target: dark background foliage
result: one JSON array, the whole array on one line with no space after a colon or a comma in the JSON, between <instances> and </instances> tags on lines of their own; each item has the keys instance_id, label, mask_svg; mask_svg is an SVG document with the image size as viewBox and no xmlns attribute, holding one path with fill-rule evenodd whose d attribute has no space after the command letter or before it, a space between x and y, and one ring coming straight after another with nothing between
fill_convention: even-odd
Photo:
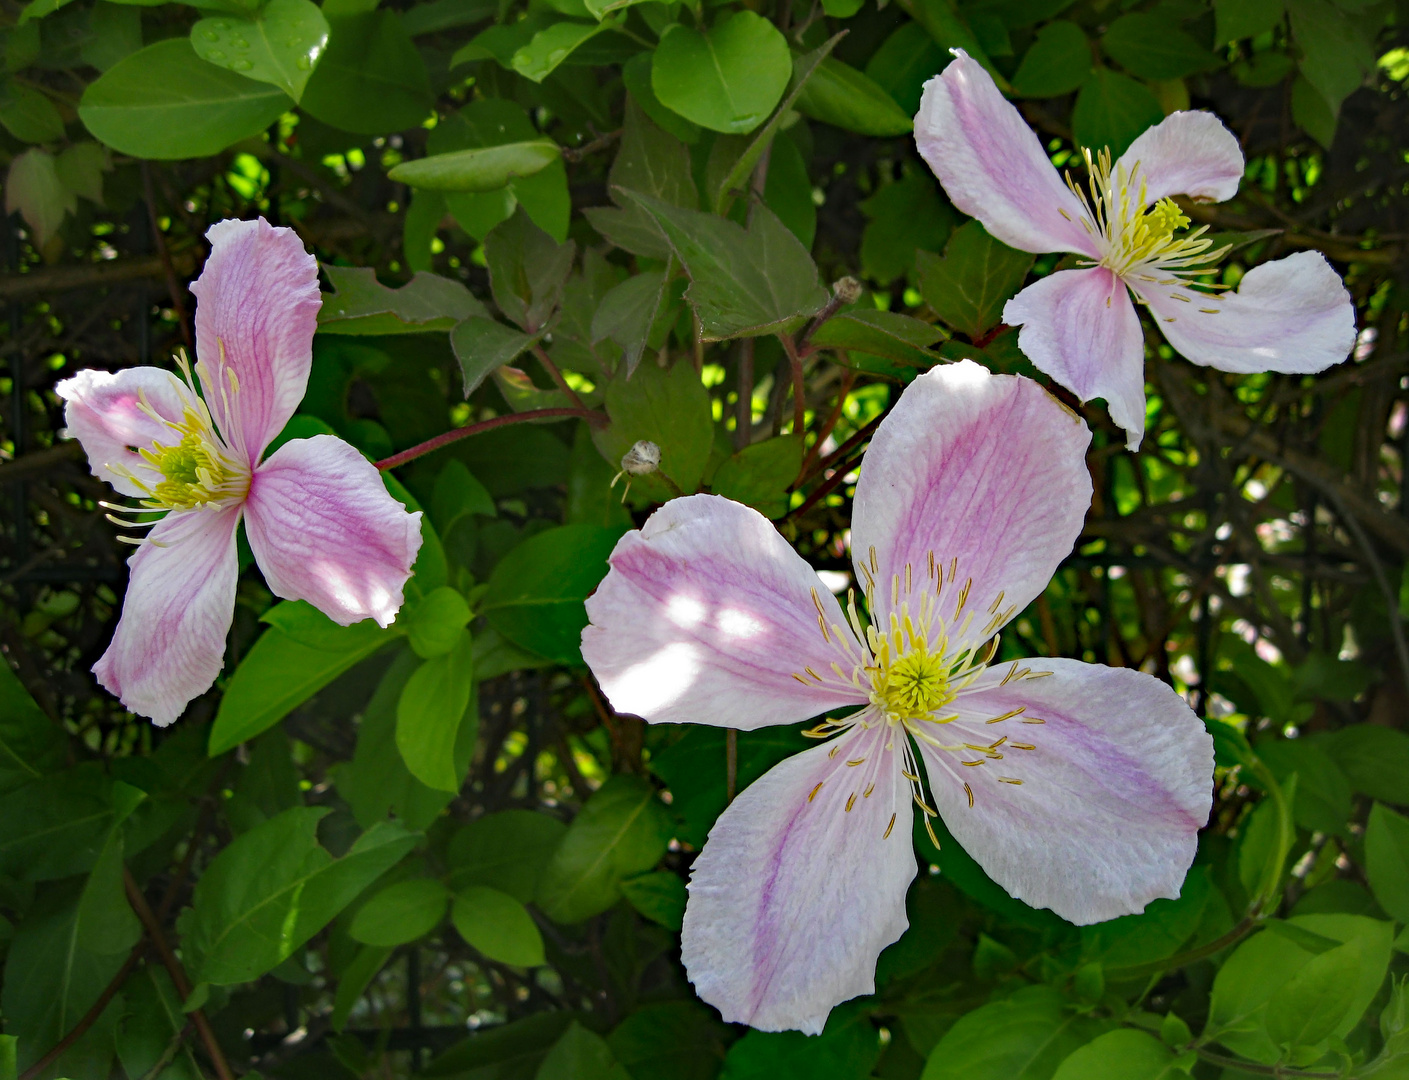
<instances>
[{"instance_id":1,"label":"dark background foliage","mask_svg":"<svg viewBox=\"0 0 1409 1080\"><path fill-rule=\"evenodd\" d=\"M8 160L0 536L0 1075L186 1080L199 1075L512 1077L1139 1080L1173 1076L1409 1076L1406 642L1409 236L1409 8L1360 0L923 0L605 5L574 0L285 0L166 4L5 0L0 150ZM1353 358L1315 378L1226 375L1187 364L1148 330L1149 429L1138 454L1092 403L1094 503L1081 539L1047 591L1004 634L1001 657L1060 655L1148 670L1185 693L1216 736L1217 802L1181 899L1083 930L1010 899L945 835L909 896L910 932L880 958L876 995L839 1007L820 1039L731 1028L692 996L678 957L688 865L729 795L803 742L794 730L650 729L609 709L579 658L576 633L612 542L676 489L726 493L766 512L817 568L843 574L853 472L875 423L919 369L962 357L1035 376L1000 317L1003 300L1058 261L1005 250L953 209L915 152L907 118L954 46L984 58L1063 168L1078 145L1121 147L1175 108L1212 108L1240 138L1249 168L1236 200L1184 209L1234 251L1212 279L1231 285L1252 265L1310 248L1331 258L1357 302L1360 335ZM392 491L425 510L429 540L396 627L339 630L304 605L278 604L246 556L225 674L170 730L129 715L90 676L120 611L126 556L76 444L63 441L54 383L82 368L161 364L191 338L192 295L211 222L259 214L295 229L324 263L328 290L309 393L289 436L335 431L377 461L408 450ZM611 487L621 455L640 437L663 447L662 474ZM846 274L864 289L813 332L806 320ZM412 449L452 428L466 436L421 457Z\"/></svg>"}]
</instances>

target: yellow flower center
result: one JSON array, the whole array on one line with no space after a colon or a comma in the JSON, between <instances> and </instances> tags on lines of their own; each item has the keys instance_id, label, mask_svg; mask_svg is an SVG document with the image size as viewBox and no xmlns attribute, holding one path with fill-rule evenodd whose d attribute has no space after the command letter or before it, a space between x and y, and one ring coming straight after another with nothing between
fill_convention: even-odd
<instances>
[{"instance_id":1,"label":"yellow flower center","mask_svg":"<svg viewBox=\"0 0 1409 1080\"><path fill-rule=\"evenodd\" d=\"M181 436L179 442L170 446L158 443L138 451L164 478L149 490L149 502L154 508L187 509L244 495L248 487L248 476L227 455L215 434L194 410L188 409L181 423L171 425Z\"/></svg>"},{"instance_id":2,"label":"yellow flower center","mask_svg":"<svg viewBox=\"0 0 1409 1080\"><path fill-rule=\"evenodd\" d=\"M901 720L927 718L955 697L949 686L949 667L939 655L928 651L926 643L922 641L919 645L877 670L873 677L873 697L888 716Z\"/></svg>"}]
</instances>

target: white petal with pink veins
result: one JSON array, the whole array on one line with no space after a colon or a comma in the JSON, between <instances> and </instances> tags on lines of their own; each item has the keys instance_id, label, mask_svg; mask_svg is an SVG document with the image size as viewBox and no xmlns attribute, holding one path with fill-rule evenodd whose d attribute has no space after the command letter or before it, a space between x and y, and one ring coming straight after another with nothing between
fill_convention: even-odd
<instances>
[{"instance_id":1,"label":"white petal with pink veins","mask_svg":"<svg viewBox=\"0 0 1409 1080\"><path fill-rule=\"evenodd\" d=\"M1215 115L1202 111L1181 111L1172 114L1137 137L1117 163L1128 179L1138 175L1144 181L1145 205L1173 195L1186 195L1199 201L1222 202L1235 196L1244 170L1244 160L1236 138Z\"/></svg>"},{"instance_id":2,"label":"white petal with pink veins","mask_svg":"<svg viewBox=\"0 0 1409 1080\"><path fill-rule=\"evenodd\" d=\"M624 535L611 555L609 574L586 603L590 623L582 637L583 656L615 709L656 722L691 722L750 729L773 724L803 721L839 706L865 702L866 696L830 666L838 663L849 681L858 655L855 639L835 598L766 518L751 508L715 495L694 495L673 500L655 512L641 530Z\"/></svg>"},{"instance_id":3,"label":"white petal with pink veins","mask_svg":"<svg viewBox=\"0 0 1409 1080\"><path fill-rule=\"evenodd\" d=\"M1142 672L1059 659L1040 659L996 666L948 709L960 718L945 725L924 725L925 732L943 744L993 746L992 753L944 750L919 740L931 792L947 828L995 882L1032 907L1048 907L1072 923L1087 924L1141 911L1153 899L1178 896L1212 803L1213 743L1202 722L1169 686ZM1046 677L1013 677L1024 668Z\"/></svg>"},{"instance_id":4,"label":"white petal with pink veins","mask_svg":"<svg viewBox=\"0 0 1409 1080\"><path fill-rule=\"evenodd\" d=\"M906 931L905 894L917 870L911 835L910 787L901 774L900 743L891 741L894 730L883 724L868 731L855 727L835 739L781 762L740 794L713 825L706 845L694 862L682 935L682 960L700 998L718 1008L724 1019L768 1031L793 1029L819 1034L832 1007L853 997L873 992L877 955Z\"/></svg>"},{"instance_id":5,"label":"white petal with pink veins","mask_svg":"<svg viewBox=\"0 0 1409 1080\"><path fill-rule=\"evenodd\" d=\"M175 422L181 421L188 403L195 397L171 372L153 367L135 367L112 373L89 369L59 383L54 390L65 403L65 420L68 436L78 439L87 455L93 475L108 483L125 496L140 497L146 492L127 475L131 474L151 488L163 478L133 448L149 448L156 442L171 444L180 440L171 427L142 408L143 401L160 417Z\"/></svg>"},{"instance_id":6,"label":"white petal with pink veins","mask_svg":"<svg viewBox=\"0 0 1409 1080\"><path fill-rule=\"evenodd\" d=\"M130 578L120 618L109 647L93 668L99 682L134 712L150 717L159 726L175 721L190 700L209 689L222 668L226 641L233 614L238 568L235 533L240 517L239 505L223 508L171 512L151 529L146 540L129 560Z\"/></svg>"},{"instance_id":7,"label":"white petal with pink veins","mask_svg":"<svg viewBox=\"0 0 1409 1080\"><path fill-rule=\"evenodd\" d=\"M1035 366L1082 399L1105 398L1113 421L1127 432L1127 446L1133 450L1139 447L1145 426L1144 361L1144 334L1123 280L1103 267L1058 271L1034 283L1005 304L1004 320L1021 328L1018 345Z\"/></svg>"}]
</instances>

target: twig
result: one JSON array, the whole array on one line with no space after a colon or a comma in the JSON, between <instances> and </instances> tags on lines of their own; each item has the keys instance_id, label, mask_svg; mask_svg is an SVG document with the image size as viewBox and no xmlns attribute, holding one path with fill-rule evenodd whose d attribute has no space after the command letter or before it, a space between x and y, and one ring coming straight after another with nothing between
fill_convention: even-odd
<instances>
[{"instance_id":1,"label":"twig","mask_svg":"<svg viewBox=\"0 0 1409 1080\"><path fill-rule=\"evenodd\" d=\"M192 989L184 969L166 941L159 922L129 870L124 866L124 883L129 901L157 951L183 1001L188 999ZM198 1008L189 1013L219 1079L234 1080L234 1076L210 1025L202 1010Z\"/></svg>"},{"instance_id":2,"label":"twig","mask_svg":"<svg viewBox=\"0 0 1409 1080\"><path fill-rule=\"evenodd\" d=\"M1252 1074L1282 1078L1289 1080L1344 1080L1342 1072L1333 1072L1307 1071L1288 1066L1278 1065L1265 1065L1248 1062L1211 1051L1199 1046L1190 1046L1202 1060L1231 1069Z\"/></svg>"},{"instance_id":3,"label":"twig","mask_svg":"<svg viewBox=\"0 0 1409 1080\"><path fill-rule=\"evenodd\" d=\"M564 160L575 163L595 152L609 146L623 134L621 129L602 135L579 147L563 147L560 151Z\"/></svg>"},{"instance_id":4,"label":"twig","mask_svg":"<svg viewBox=\"0 0 1409 1080\"><path fill-rule=\"evenodd\" d=\"M793 434L801 438L805 428L806 402L802 360L790 334L781 333L777 335L787 355L790 364L794 405L794 425Z\"/></svg>"},{"instance_id":5,"label":"twig","mask_svg":"<svg viewBox=\"0 0 1409 1080\"><path fill-rule=\"evenodd\" d=\"M879 424L885 414L879 414L850 437L839 447L816 465L809 475L793 486L794 491L808 480L825 471L849 457L853 450L868 438Z\"/></svg>"},{"instance_id":6,"label":"twig","mask_svg":"<svg viewBox=\"0 0 1409 1080\"><path fill-rule=\"evenodd\" d=\"M397 467L458 440L511 424L544 419L579 417L595 424L604 424L609 420L605 413L583 408L549 408L505 415L454 429L375 463L379 471Z\"/></svg>"},{"instance_id":7,"label":"twig","mask_svg":"<svg viewBox=\"0 0 1409 1080\"><path fill-rule=\"evenodd\" d=\"M173 307L183 339L188 349L194 352L195 346L179 280L164 236L159 225L150 165L147 161L143 160L140 167L143 183L147 213L155 245L164 270Z\"/></svg>"},{"instance_id":8,"label":"twig","mask_svg":"<svg viewBox=\"0 0 1409 1080\"><path fill-rule=\"evenodd\" d=\"M171 1062L194 1027L190 1020L178 1031L168 1043L162 1054L150 1069L139 1080L156 1080Z\"/></svg>"},{"instance_id":9,"label":"twig","mask_svg":"<svg viewBox=\"0 0 1409 1080\"><path fill-rule=\"evenodd\" d=\"M122 966L102 992L87 1013L42 1057L19 1075L18 1080L31 1080L41 1074L88 1031L99 1018L138 965L147 946L145 937L137 943Z\"/></svg>"},{"instance_id":10,"label":"twig","mask_svg":"<svg viewBox=\"0 0 1409 1080\"><path fill-rule=\"evenodd\" d=\"M808 450L799 469L798 483L807 472L820 453L823 444L834 429L839 420L855 380L855 369L847 368L844 373L835 405L831 413L816 434L813 444Z\"/></svg>"},{"instance_id":11,"label":"twig","mask_svg":"<svg viewBox=\"0 0 1409 1080\"><path fill-rule=\"evenodd\" d=\"M1331 491L1326 493L1363 551L1386 602L1393 639L1404 685L1409 689L1409 645L1406 641L1397 596L1372 545L1368 536L1355 515L1348 510L1338 492Z\"/></svg>"},{"instance_id":12,"label":"twig","mask_svg":"<svg viewBox=\"0 0 1409 1080\"><path fill-rule=\"evenodd\" d=\"M144 255L95 263L41 267L26 272L0 275L0 300L16 300L35 295L47 296L67 291L110 286L146 279L163 278L166 273L166 262L158 255ZM172 265L182 277L194 271L195 259L190 251L182 251L171 257Z\"/></svg>"},{"instance_id":13,"label":"twig","mask_svg":"<svg viewBox=\"0 0 1409 1080\"><path fill-rule=\"evenodd\" d=\"M535 343L532 347L533 353L558 387L568 398L575 408L584 409L585 405L577 394L567 383L563 375L540 344Z\"/></svg>"},{"instance_id":14,"label":"twig","mask_svg":"<svg viewBox=\"0 0 1409 1080\"><path fill-rule=\"evenodd\" d=\"M741 340L740 347L737 376L736 429L734 435L734 442L736 451L746 448L751 443L752 429L752 402L754 379L754 360L755 338L747 337Z\"/></svg>"}]
</instances>

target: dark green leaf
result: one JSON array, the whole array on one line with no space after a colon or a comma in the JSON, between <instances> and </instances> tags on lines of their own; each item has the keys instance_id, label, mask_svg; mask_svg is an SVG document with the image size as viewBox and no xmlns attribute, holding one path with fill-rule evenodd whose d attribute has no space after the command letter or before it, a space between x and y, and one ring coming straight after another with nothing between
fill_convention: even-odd
<instances>
[{"instance_id":1,"label":"dark green leaf","mask_svg":"<svg viewBox=\"0 0 1409 1080\"><path fill-rule=\"evenodd\" d=\"M707 30L699 30L673 23L662 36L652 61L651 84L659 103L702 127L730 134L745 134L762 124L782 97L793 68L785 37L768 21L746 9L723 17Z\"/></svg>"},{"instance_id":2,"label":"dark green leaf","mask_svg":"<svg viewBox=\"0 0 1409 1080\"><path fill-rule=\"evenodd\" d=\"M865 275L883 286L914 270L917 250L933 251L942 248L949 237L956 221L956 214L941 196L938 184L927 170L905 169L899 182L887 184L859 205L870 221L863 235L861 245L861 264Z\"/></svg>"},{"instance_id":3,"label":"dark green leaf","mask_svg":"<svg viewBox=\"0 0 1409 1080\"><path fill-rule=\"evenodd\" d=\"M814 346L862 351L925 369L933 365L938 358L926 348L945 337L943 330L926 322L899 313L858 308L829 319L814 332L810 340Z\"/></svg>"},{"instance_id":4,"label":"dark green leaf","mask_svg":"<svg viewBox=\"0 0 1409 1080\"><path fill-rule=\"evenodd\" d=\"M472 640L468 629L457 630L454 646L442 654L424 661L408 680L398 701L396 723L396 745L409 772L428 787L443 791L458 791L463 781L464 770L456 759L459 732L464 723L476 723L476 718L466 714L471 707L473 682Z\"/></svg>"},{"instance_id":5,"label":"dark green leaf","mask_svg":"<svg viewBox=\"0 0 1409 1080\"><path fill-rule=\"evenodd\" d=\"M444 916L451 897L442 882L428 878L414 878L389 885L377 892L358 908L347 931L354 940L371 946L392 947L413 941L432 931Z\"/></svg>"},{"instance_id":6,"label":"dark green leaf","mask_svg":"<svg viewBox=\"0 0 1409 1080\"><path fill-rule=\"evenodd\" d=\"M622 347L625 372L629 378L635 371L669 296L667 276L661 271L646 271L623 281L604 296L592 319L592 336L594 341L610 339Z\"/></svg>"},{"instance_id":7,"label":"dark green leaf","mask_svg":"<svg viewBox=\"0 0 1409 1080\"><path fill-rule=\"evenodd\" d=\"M1175 79L1190 75L1216 65L1218 61L1209 51L1201 46L1172 19L1155 12L1133 12L1120 16L1111 23L1101 40L1106 51L1129 71L1146 79Z\"/></svg>"},{"instance_id":8,"label":"dark green leaf","mask_svg":"<svg viewBox=\"0 0 1409 1080\"><path fill-rule=\"evenodd\" d=\"M866 74L832 57L826 57L803 87L796 104L797 110L806 116L859 134L877 137L888 137L906 134L914 128L911 119L900 107L890 93Z\"/></svg>"},{"instance_id":9,"label":"dark green leaf","mask_svg":"<svg viewBox=\"0 0 1409 1080\"><path fill-rule=\"evenodd\" d=\"M322 268L335 292L326 296L319 314L319 332L346 335L378 335L448 331L464 319L487 314L483 305L461 283L430 273L417 273L410 282L395 289L382 285L371 267L341 267L325 263Z\"/></svg>"},{"instance_id":10,"label":"dark green leaf","mask_svg":"<svg viewBox=\"0 0 1409 1080\"><path fill-rule=\"evenodd\" d=\"M489 375L515 359L534 344L538 337L522 333L486 316L468 318L455 327L451 334L450 340L462 372L464 397L468 398Z\"/></svg>"},{"instance_id":11,"label":"dark green leaf","mask_svg":"<svg viewBox=\"0 0 1409 1080\"><path fill-rule=\"evenodd\" d=\"M64 124L62 118L48 97L34 88L11 82L0 88L0 122L10 134L22 142L39 143L56 141L64 137Z\"/></svg>"},{"instance_id":12,"label":"dark green leaf","mask_svg":"<svg viewBox=\"0 0 1409 1080\"><path fill-rule=\"evenodd\" d=\"M513 71L536 83L540 83L582 45L600 33L614 29L610 24L597 25L573 22L559 22L537 32L530 41L515 52L511 60Z\"/></svg>"},{"instance_id":13,"label":"dark green leaf","mask_svg":"<svg viewBox=\"0 0 1409 1080\"><path fill-rule=\"evenodd\" d=\"M1301 52L1300 72L1325 101L1332 118L1336 117L1345 98L1363 84L1367 72L1375 69L1375 52L1359 23L1327 0L1288 0L1286 5L1294 38Z\"/></svg>"},{"instance_id":14,"label":"dark green leaf","mask_svg":"<svg viewBox=\"0 0 1409 1080\"><path fill-rule=\"evenodd\" d=\"M503 187L516 179L533 175L560 158L560 148L549 138L528 141L445 153L403 162L388 172L388 178L419 189L449 192L489 192Z\"/></svg>"},{"instance_id":15,"label":"dark green leaf","mask_svg":"<svg viewBox=\"0 0 1409 1080\"><path fill-rule=\"evenodd\" d=\"M1379 800L1401 804L1409 803L1409 784L1404 783L1409 774L1409 734L1398 730L1367 723L1352 725L1334 733L1320 744L1346 775L1355 791Z\"/></svg>"},{"instance_id":16,"label":"dark green leaf","mask_svg":"<svg viewBox=\"0 0 1409 1080\"><path fill-rule=\"evenodd\" d=\"M715 1080L723 1061L728 1030L709 1008L695 1001L683 1000L644 1005L623 1020L607 1039L615 1058L627 1069L633 1080Z\"/></svg>"},{"instance_id":17,"label":"dark green leaf","mask_svg":"<svg viewBox=\"0 0 1409 1080\"><path fill-rule=\"evenodd\" d=\"M678 875L669 871L657 871L623 881L621 886L623 894L627 900L641 915L677 933L681 931L687 898L685 884Z\"/></svg>"},{"instance_id":18,"label":"dark green leaf","mask_svg":"<svg viewBox=\"0 0 1409 1080\"><path fill-rule=\"evenodd\" d=\"M907 20L891 33L867 61L865 73L896 102L903 113L912 117L918 110L923 83L944 67L950 58L920 24Z\"/></svg>"},{"instance_id":19,"label":"dark green leaf","mask_svg":"<svg viewBox=\"0 0 1409 1080\"><path fill-rule=\"evenodd\" d=\"M1090 74L1092 65L1090 45L1080 26L1068 20L1059 20L1044 26L1026 53L1013 78L1014 89L1022 96L1039 98L1059 96L1076 91Z\"/></svg>"},{"instance_id":20,"label":"dark green leaf","mask_svg":"<svg viewBox=\"0 0 1409 1080\"><path fill-rule=\"evenodd\" d=\"M487 1027L452 1047L428 1065L423 1074L429 1078L450 1077L465 1077L482 1080L533 1080L538 1067L550 1049L574 1020L575 1013L547 1010L504 1025Z\"/></svg>"},{"instance_id":21,"label":"dark green leaf","mask_svg":"<svg viewBox=\"0 0 1409 1080\"><path fill-rule=\"evenodd\" d=\"M796 478L802 461L803 447L800 440L792 436L780 436L750 445L720 464L711 481L711 489L715 493L752 507L771 518L781 517L787 512L789 499L788 488Z\"/></svg>"},{"instance_id":22,"label":"dark green leaf","mask_svg":"<svg viewBox=\"0 0 1409 1080\"><path fill-rule=\"evenodd\" d=\"M0 872L24 881L42 881L85 872L92 867L105 842L112 820L111 782L97 763L86 763L70 769L45 775L0 797Z\"/></svg>"},{"instance_id":23,"label":"dark green leaf","mask_svg":"<svg viewBox=\"0 0 1409 1080\"><path fill-rule=\"evenodd\" d=\"M930 1055L922 1080L1046 1080L1063 1059L1102 1031L1103 1022L1068 1011L1062 997L1051 987L1033 986L1018 991L1007 999L987 1004L963 1016L940 1040Z\"/></svg>"},{"instance_id":24,"label":"dark green leaf","mask_svg":"<svg viewBox=\"0 0 1409 1080\"><path fill-rule=\"evenodd\" d=\"M1105 68L1096 68L1081 86L1072 114L1073 136L1078 144L1096 151L1106 148L1117 158L1139 134L1163 119L1164 113L1152 91L1141 83Z\"/></svg>"},{"instance_id":25,"label":"dark green leaf","mask_svg":"<svg viewBox=\"0 0 1409 1080\"><path fill-rule=\"evenodd\" d=\"M1272 29L1281 21L1285 10L1285 0L1213 0L1216 22L1215 40L1221 44L1254 37Z\"/></svg>"},{"instance_id":26,"label":"dark green leaf","mask_svg":"<svg viewBox=\"0 0 1409 1080\"><path fill-rule=\"evenodd\" d=\"M548 1053L535 1075L534 1080L630 1080L629 1076L613 1056L605 1040L574 1021Z\"/></svg>"},{"instance_id":27,"label":"dark green leaf","mask_svg":"<svg viewBox=\"0 0 1409 1080\"><path fill-rule=\"evenodd\" d=\"M721 1080L772 1080L789 1076L826 1078L830 1080L863 1080L870 1075L880 1052L876 1029L866 1016L854 1007L834 1009L820 1036L809 1036L797 1031L769 1032L751 1030L729 1048Z\"/></svg>"},{"instance_id":28,"label":"dark green leaf","mask_svg":"<svg viewBox=\"0 0 1409 1080\"><path fill-rule=\"evenodd\" d=\"M1409 819L1377 802L1372 808L1365 835L1365 855L1367 876L1375 897L1383 909L1401 922L1409 922Z\"/></svg>"},{"instance_id":29,"label":"dark green leaf","mask_svg":"<svg viewBox=\"0 0 1409 1080\"><path fill-rule=\"evenodd\" d=\"M49 720L27 692L7 662L0 662L0 796L62 766L65 760L66 740L61 729Z\"/></svg>"},{"instance_id":30,"label":"dark green leaf","mask_svg":"<svg viewBox=\"0 0 1409 1080\"><path fill-rule=\"evenodd\" d=\"M532 221L526 213L518 213L495 228L485 240L485 258L490 274L494 300L504 315L530 334L536 333L548 323L561 300L565 284L571 271L576 248L571 242L561 244Z\"/></svg>"},{"instance_id":31,"label":"dark green leaf","mask_svg":"<svg viewBox=\"0 0 1409 1080\"><path fill-rule=\"evenodd\" d=\"M707 464L713 440L713 424L709 396L690 364L679 361L667 370L653 364L642 365L631 377L621 369L605 389L605 408L612 423L592 430L592 438L605 459L619 468L619 461L637 441L649 440L661 448L660 470L687 493L697 490ZM669 493L653 476L636 479L643 489L668 497Z\"/></svg>"},{"instance_id":32,"label":"dark green leaf","mask_svg":"<svg viewBox=\"0 0 1409 1080\"><path fill-rule=\"evenodd\" d=\"M506 810L484 816L462 826L450 841L446 854L451 888L459 891L473 884L490 886L525 903L533 900L544 870L568 829L562 822L546 814L522 810Z\"/></svg>"},{"instance_id":33,"label":"dark green leaf","mask_svg":"<svg viewBox=\"0 0 1409 1080\"><path fill-rule=\"evenodd\" d=\"M86 88L78 110L80 118L96 138L124 154L160 160L177 160L213 156L239 140L261 133L291 106L291 98L278 89L200 60L187 39L168 39L151 45L124 58Z\"/></svg>"},{"instance_id":34,"label":"dark green leaf","mask_svg":"<svg viewBox=\"0 0 1409 1080\"><path fill-rule=\"evenodd\" d=\"M975 339L1000 321L1004 304L1019 290L1034 260L1031 254L1010 248L990 236L977 221L970 221L953 232L942 257L921 251L917 256L922 296L942 320Z\"/></svg>"},{"instance_id":35,"label":"dark green leaf","mask_svg":"<svg viewBox=\"0 0 1409 1080\"><path fill-rule=\"evenodd\" d=\"M460 890L455 897L452 912L452 921L462 938L489 959L519 967L534 967L545 963L542 935L532 917L518 899L491 887L482 885L470 885Z\"/></svg>"},{"instance_id":36,"label":"dark green leaf","mask_svg":"<svg viewBox=\"0 0 1409 1080\"><path fill-rule=\"evenodd\" d=\"M619 774L607 780L575 817L549 863L539 885L537 901L545 914L559 923L576 923L608 909L621 897L621 882L653 868L665 851L671 835L670 818L652 786L639 778Z\"/></svg>"},{"instance_id":37,"label":"dark green leaf","mask_svg":"<svg viewBox=\"0 0 1409 1080\"><path fill-rule=\"evenodd\" d=\"M307 84L300 104L310 115L338 129L361 134L380 134L416 126L428 115L432 98L426 66L394 11L382 10L331 17L328 46Z\"/></svg>"}]
</instances>

